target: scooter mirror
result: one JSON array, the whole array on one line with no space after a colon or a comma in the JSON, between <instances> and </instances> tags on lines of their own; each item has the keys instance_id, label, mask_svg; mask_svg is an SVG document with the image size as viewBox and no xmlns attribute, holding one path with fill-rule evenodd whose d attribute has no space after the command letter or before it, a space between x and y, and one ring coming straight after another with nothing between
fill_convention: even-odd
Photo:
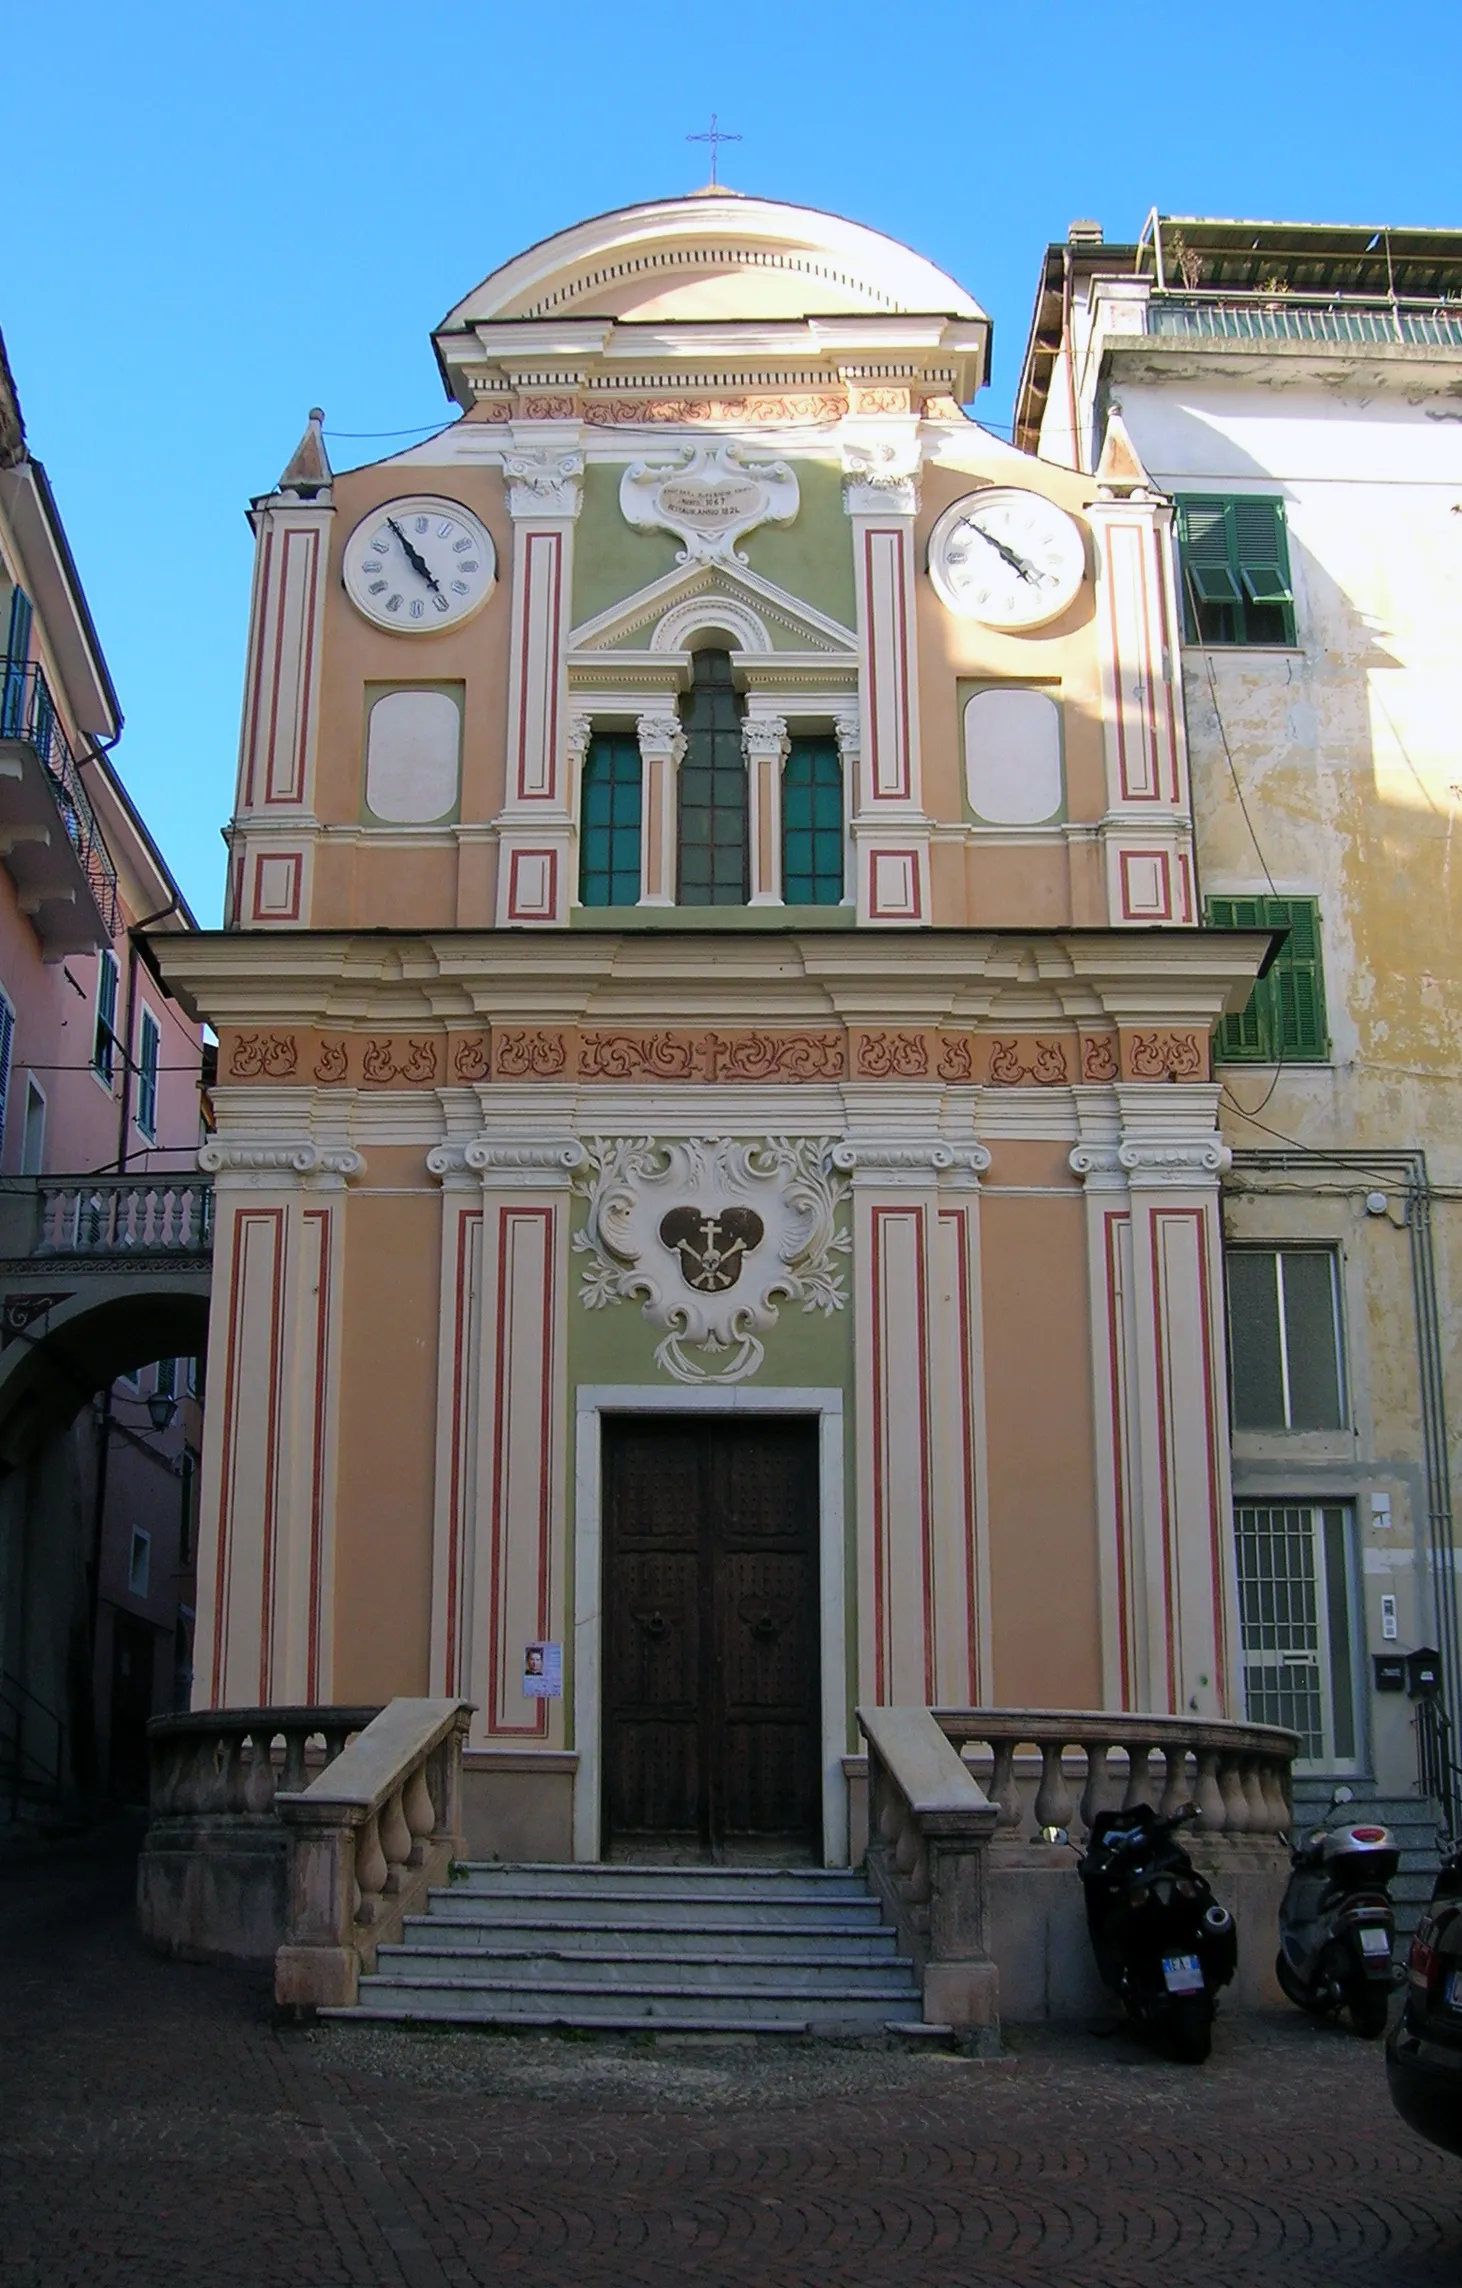
<instances>
[{"instance_id":1,"label":"scooter mirror","mask_svg":"<svg viewBox=\"0 0 1462 2288\"><path fill-rule=\"evenodd\" d=\"M1042 1826L1039 1839L1048 1844L1065 1845L1070 1842L1069 1832L1065 1827L1053 1825Z\"/></svg>"},{"instance_id":2,"label":"scooter mirror","mask_svg":"<svg viewBox=\"0 0 1462 2288\"><path fill-rule=\"evenodd\" d=\"M1333 1790L1330 1801L1333 1807L1351 1803L1354 1799L1354 1791L1350 1786L1340 1785Z\"/></svg>"}]
</instances>

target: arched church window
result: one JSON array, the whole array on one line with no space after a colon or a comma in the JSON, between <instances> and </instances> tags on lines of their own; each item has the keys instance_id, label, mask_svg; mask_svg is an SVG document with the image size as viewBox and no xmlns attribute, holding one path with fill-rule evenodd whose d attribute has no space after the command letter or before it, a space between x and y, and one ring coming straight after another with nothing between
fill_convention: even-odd
<instances>
[{"instance_id":1,"label":"arched church window","mask_svg":"<svg viewBox=\"0 0 1462 2288\"><path fill-rule=\"evenodd\" d=\"M787 905L836 905L844 895L844 814L842 765L837 743L833 736L800 736L792 738L783 773L782 829L783 835L783 898Z\"/></svg>"},{"instance_id":2,"label":"arched church window","mask_svg":"<svg viewBox=\"0 0 1462 2288\"><path fill-rule=\"evenodd\" d=\"M741 740L742 705L733 683L729 654L709 649L694 654L692 690L679 704L686 745L678 776L678 902L685 905L745 905L749 900L748 776Z\"/></svg>"},{"instance_id":3,"label":"arched church window","mask_svg":"<svg viewBox=\"0 0 1462 2288\"><path fill-rule=\"evenodd\" d=\"M580 901L586 908L636 905L641 894L642 757L634 734L598 734L592 735L581 774Z\"/></svg>"}]
</instances>

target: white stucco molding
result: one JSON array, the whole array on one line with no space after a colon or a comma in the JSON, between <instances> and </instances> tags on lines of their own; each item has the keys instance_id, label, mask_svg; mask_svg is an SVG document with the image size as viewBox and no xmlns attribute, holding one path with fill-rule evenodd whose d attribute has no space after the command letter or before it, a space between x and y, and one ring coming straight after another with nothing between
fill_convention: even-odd
<instances>
[{"instance_id":1,"label":"white stucco molding","mask_svg":"<svg viewBox=\"0 0 1462 2288\"><path fill-rule=\"evenodd\" d=\"M855 1183L904 1184L954 1183L962 1187L977 1187L981 1176L990 1169L992 1156L988 1148L981 1143L953 1144L939 1139L847 1139L832 1147L832 1165L851 1174Z\"/></svg>"},{"instance_id":2,"label":"white stucco molding","mask_svg":"<svg viewBox=\"0 0 1462 2288\"><path fill-rule=\"evenodd\" d=\"M352 1147L321 1145L308 1139L230 1143L217 1137L200 1148L197 1157L198 1169L223 1183L259 1184L270 1179L310 1179L315 1185L344 1185L346 1180L363 1172L366 1163L363 1155Z\"/></svg>"},{"instance_id":3,"label":"white stucco molding","mask_svg":"<svg viewBox=\"0 0 1462 2288\"><path fill-rule=\"evenodd\" d=\"M440 1144L426 1155L427 1172L443 1180L459 1179L468 1171L477 1173L486 1189L566 1189L585 1158L584 1146L575 1138L567 1137L505 1139L485 1134L470 1139Z\"/></svg>"}]
</instances>

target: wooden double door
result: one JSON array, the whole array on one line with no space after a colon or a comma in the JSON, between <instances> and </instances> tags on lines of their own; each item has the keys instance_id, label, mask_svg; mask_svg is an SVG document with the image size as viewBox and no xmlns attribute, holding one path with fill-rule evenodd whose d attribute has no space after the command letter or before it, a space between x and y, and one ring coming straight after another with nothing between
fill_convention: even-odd
<instances>
[{"instance_id":1,"label":"wooden double door","mask_svg":"<svg viewBox=\"0 0 1462 2288\"><path fill-rule=\"evenodd\" d=\"M815 1420L607 1417L604 1424L605 1548L605 1821L609 1848L653 1842L698 1847L716 1856L742 1845L821 1853L817 1426Z\"/></svg>"}]
</instances>

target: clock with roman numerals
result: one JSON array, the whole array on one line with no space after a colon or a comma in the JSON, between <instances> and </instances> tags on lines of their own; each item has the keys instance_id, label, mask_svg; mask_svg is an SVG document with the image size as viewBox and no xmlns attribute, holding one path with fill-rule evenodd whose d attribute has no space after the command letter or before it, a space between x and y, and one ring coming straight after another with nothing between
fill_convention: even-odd
<instances>
[{"instance_id":1,"label":"clock with roman numerals","mask_svg":"<svg viewBox=\"0 0 1462 2288\"><path fill-rule=\"evenodd\" d=\"M457 502L433 496L414 496L388 501L359 522L346 543L342 581L353 603L373 624L397 632L426 636L458 625L482 605L495 583L496 559L492 540L481 520Z\"/></svg>"}]
</instances>

